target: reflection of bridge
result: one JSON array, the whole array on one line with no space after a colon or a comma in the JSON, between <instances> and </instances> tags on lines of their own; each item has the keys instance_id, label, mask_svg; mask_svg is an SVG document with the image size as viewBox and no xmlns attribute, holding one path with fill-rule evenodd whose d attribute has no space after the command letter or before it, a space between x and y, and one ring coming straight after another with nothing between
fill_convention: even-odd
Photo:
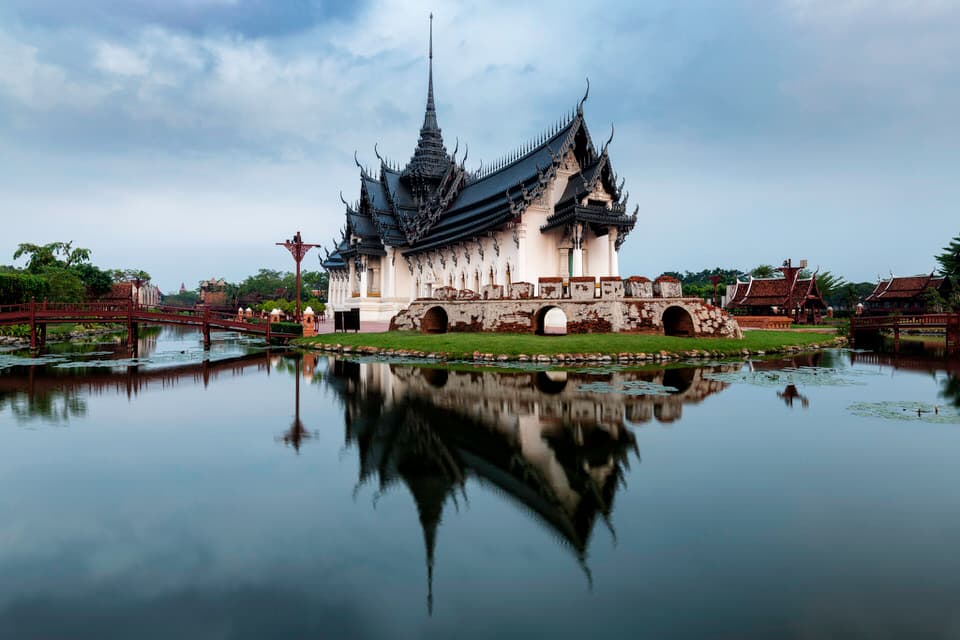
<instances>
[{"instance_id":1,"label":"reflection of bridge","mask_svg":"<svg viewBox=\"0 0 960 640\"><path fill-rule=\"evenodd\" d=\"M84 323L124 324L127 328L127 342L129 347L135 348L140 324L163 324L195 327L202 330L204 347L209 349L211 328L265 337L268 341L272 338L288 340L298 335L273 331L269 322L262 324L238 320L236 315L213 313L209 308L197 309L188 309L176 307L145 307L130 300L125 303L105 302L63 303L32 302L25 304L0 306L0 325L24 324L30 327L31 350L44 346L46 339L46 328L47 324Z\"/></svg>"},{"instance_id":2,"label":"reflection of bridge","mask_svg":"<svg viewBox=\"0 0 960 640\"><path fill-rule=\"evenodd\" d=\"M858 339L862 341L878 338L881 331L892 331L895 342L895 346L899 346L900 330L941 328L945 330L947 354L960 354L960 313L937 313L939 314L874 316L855 318L851 318L850 331L852 341L855 345Z\"/></svg>"},{"instance_id":3,"label":"reflection of bridge","mask_svg":"<svg viewBox=\"0 0 960 640\"><path fill-rule=\"evenodd\" d=\"M930 356L904 354L900 353L896 354L869 352L850 352L850 364L866 364L880 367L885 366L897 369L925 372L943 371L956 375L960 374L960 360L948 358L934 358Z\"/></svg>"},{"instance_id":4,"label":"reflection of bridge","mask_svg":"<svg viewBox=\"0 0 960 640\"><path fill-rule=\"evenodd\" d=\"M253 366L260 370L269 370L271 366L270 351L245 355L219 361L204 360L181 365L148 369L138 366L110 368L96 367L74 367L62 373L45 365L30 365L25 375L0 375L0 395L25 393L29 401L53 393L69 394L76 391L98 392L113 391L130 397L153 387L167 388L181 381L189 381L207 386L211 380L225 374L236 375Z\"/></svg>"}]
</instances>

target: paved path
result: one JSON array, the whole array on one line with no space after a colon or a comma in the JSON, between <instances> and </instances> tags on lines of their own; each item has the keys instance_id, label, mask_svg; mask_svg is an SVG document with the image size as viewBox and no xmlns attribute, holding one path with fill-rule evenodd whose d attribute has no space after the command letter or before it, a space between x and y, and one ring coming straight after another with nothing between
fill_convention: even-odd
<instances>
[{"instance_id":1,"label":"paved path","mask_svg":"<svg viewBox=\"0 0 960 640\"><path fill-rule=\"evenodd\" d=\"M379 322L366 322L361 322L360 329L360 333L365 333L384 332L389 330L389 321ZM317 324L318 326L317 334L330 334L334 333L334 323L332 319Z\"/></svg>"}]
</instances>

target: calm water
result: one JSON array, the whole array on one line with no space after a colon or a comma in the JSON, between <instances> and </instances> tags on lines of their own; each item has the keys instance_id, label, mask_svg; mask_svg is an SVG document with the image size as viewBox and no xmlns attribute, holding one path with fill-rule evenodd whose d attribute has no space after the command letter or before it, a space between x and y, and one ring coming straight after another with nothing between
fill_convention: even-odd
<instances>
[{"instance_id":1,"label":"calm water","mask_svg":"<svg viewBox=\"0 0 960 640\"><path fill-rule=\"evenodd\" d=\"M273 351L223 335L205 360L198 334L167 329L146 339L136 361L109 345L62 347L30 367L6 352L0 362L0 638L358 638L619 637L744 638L959 638L960 624L960 364L924 358L831 352L788 360L630 371L596 369L576 372L441 370L396 363L344 361Z\"/></svg>"}]
</instances>

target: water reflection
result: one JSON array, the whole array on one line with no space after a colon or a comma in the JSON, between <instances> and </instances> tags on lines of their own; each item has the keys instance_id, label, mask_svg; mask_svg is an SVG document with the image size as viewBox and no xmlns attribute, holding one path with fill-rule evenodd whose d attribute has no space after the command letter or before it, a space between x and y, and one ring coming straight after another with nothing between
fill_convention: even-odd
<instances>
[{"instance_id":1,"label":"water reflection","mask_svg":"<svg viewBox=\"0 0 960 640\"><path fill-rule=\"evenodd\" d=\"M432 611L436 540L445 505L467 499L466 482L469 477L506 495L527 514L543 524L553 537L573 554L590 584L592 580L586 554L598 520L617 538L611 519L616 493L625 487L631 456L640 461L636 440L628 425L652 420L669 423L680 417L682 404L696 402L725 388L727 384L702 379L703 368L600 373L550 372L499 373L331 360L326 380L336 391L344 407L347 447L355 447L360 460L357 488L368 482L377 484L376 500L393 486L404 485L415 500L425 545L428 611ZM675 387L673 395L641 397L583 391L580 384L600 380L618 383L641 380Z\"/></svg>"},{"instance_id":2,"label":"water reflection","mask_svg":"<svg viewBox=\"0 0 960 640\"><path fill-rule=\"evenodd\" d=\"M193 340L198 342L196 331L184 328L148 327L141 331L139 342L140 357L131 362L127 345L114 342L50 344L38 358L29 358L28 352L9 352L6 357L16 357L14 366L0 366L0 413L8 410L18 423L40 421L57 424L68 423L71 419L87 416L89 396L113 393L126 396L130 399L145 391L167 389L179 384L201 384L206 387L213 380L224 375L240 375L245 369L270 370L272 362L269 350L259 352L241 345L219 344L219 360L211 360L191 349ZM164 339L166 350L157 350L161 335ZM148 360L156 355L156 366Z\"/></svg>"}]
</instances>

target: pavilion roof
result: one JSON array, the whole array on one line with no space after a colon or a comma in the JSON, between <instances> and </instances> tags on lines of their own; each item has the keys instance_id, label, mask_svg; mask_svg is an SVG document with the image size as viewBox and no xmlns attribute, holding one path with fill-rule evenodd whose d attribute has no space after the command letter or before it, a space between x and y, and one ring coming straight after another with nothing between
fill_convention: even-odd
<instances>
[{"instance_id":1,"label":"pavilion roof","mask_svg":"<svg viewBox=\"0 0 960 640\"><path fill-rule=\"evenodd\" d=\"M873 302L878 301L911 299L921 295L929 288L938 289L942 287L945 281L944 277L936 277L932 274L902 277L893 277L879 282L874 290L865 300Z\"/></svg>"}]
</instances>

